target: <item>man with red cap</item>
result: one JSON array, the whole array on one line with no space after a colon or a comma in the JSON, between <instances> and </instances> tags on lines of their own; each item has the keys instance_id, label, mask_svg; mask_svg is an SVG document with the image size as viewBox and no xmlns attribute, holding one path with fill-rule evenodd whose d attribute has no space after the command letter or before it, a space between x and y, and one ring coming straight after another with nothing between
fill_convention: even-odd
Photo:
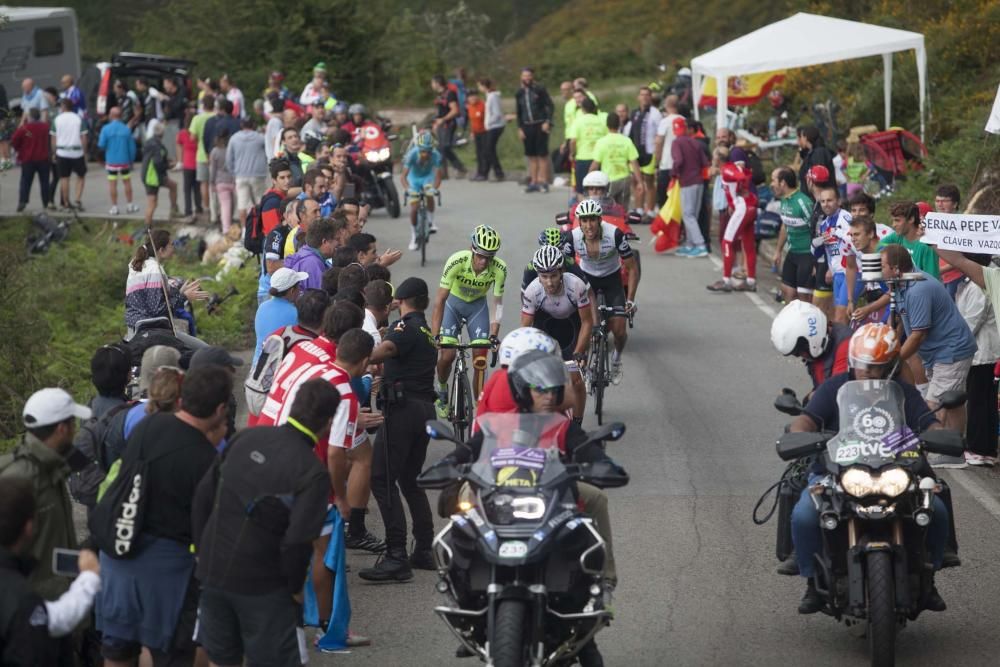
<instances>
[{"instance_id":1,"label":"man with red cap","mask_svg":"<svg viewBox=\"0 0 1000 667\"><path fill-rule=\"evenodd\" d=\"M701 206L704 187L703 170L710 165L704 150L697 140L687 135L687 124L683 117L678 117L673 120L672 128L675 138L671 146L671 153L673 160L673 176L679 180L683 221L686 233L686 242L684 247L676 252L677 256L696 258L706 257L708 253L704 237L698 223L698 214Z\"/></svg>"},{"instance_id":2,"label":"man with red cap","mask_svg":"<svg viewBox=\"0 0 1000 667\"><path fill-rule=\"evenodd\" d=\"M824 250L824 241L821 237L820 228L827 217L820 204L820 196L825 187L836 186L832 171L822 164L817 164L807 169L803 192L813 201L812 214L810 221L813 251L815 258L815 285L812 302L824 312L828 319L834 320L832 305L834 287L832 281L834 268L828 261L828 255Z\"/></svg>"},{"instance_id":3,"label":"man with red cap","mask_svg":"<svg viewBox=\"0 0 1000 667\"><path fill-rule=\"evenodd\" d=\"M756 248L754 235L757 204L757 198L752 188L750 172L733 163L724 163L721 168L721 175L729 210L729 217L722 237L723 271L723 278L706 287L711 292L756 291ZM732 270L736 253L733 247L738 239L742 241L747 263L747 277L745 282L734 286L732 282Z\"/></svg>"}]
</instances>

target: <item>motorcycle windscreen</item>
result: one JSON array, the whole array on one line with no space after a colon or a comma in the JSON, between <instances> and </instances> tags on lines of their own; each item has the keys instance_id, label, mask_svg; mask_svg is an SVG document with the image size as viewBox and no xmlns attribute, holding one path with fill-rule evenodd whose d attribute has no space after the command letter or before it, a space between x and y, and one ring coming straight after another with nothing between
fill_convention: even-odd
<instances>
[{"instance_id":1,"label":"motorcycle windscreen","mask_svg":"<svg viewBox=\"0 0 1000 667\"><path fill-rule=\"evenodd\" d=\"M545 484L547 480L556 477L564 468L560 456L560 442L564 442L571 420L562 414L487 413L476 418L484 438L480 454L471 471L482 480L494 487L501 488L529 490Z\"/></svg>"},{"instance_id":2,"label":"motorcycle windscreen","mask_svg":"<svg viewBox=\"0 0 1000 667\"><path fill-rule=\"evenodd\" d=\"M895 461L906 453L912 456L919 450L919 438L907 425L905 419L905 399L903 391L897 383L886 380L856 380L845 383L838 391L839 431L828 443L828 456L831 461L843 466L860 465L876 468Z\"/></svg>"}]
</instances>

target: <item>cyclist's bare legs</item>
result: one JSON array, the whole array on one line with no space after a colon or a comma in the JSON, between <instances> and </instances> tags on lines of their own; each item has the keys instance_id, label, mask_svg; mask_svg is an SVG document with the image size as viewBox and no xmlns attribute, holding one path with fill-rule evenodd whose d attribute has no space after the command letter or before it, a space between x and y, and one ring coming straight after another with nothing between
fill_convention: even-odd
<instances>
[{"instance_id":1,"label":"cyclist's bare legs","mask_svg":"<svg viewBox=\"0 0 1000 667\"><path fill-rule=\"evenodd\" d=\"M585 413L586 405L586 389L581 372L578 370L570 374L572 395L572 403L574 416L581 419Z\"/></svg>"},{"instance_id":2,"label":"cyclist's bare legs","mask_svg":"<svg viewBox=\"0 0 1000 667\"><path fill-rule=\"evenodd\" d=\"M452 349L440 349L437 365L437 376L439 385L445 385L448 381L451 373L451 369L456 356L456 350Z\"/></svg>"},{"instance_id":3,"label":"cyclist's bare legs","mask_svg":"<svg viewBox=\"0 0 1000 667\"><path fill-rule=\"evenodd\" d=\"M411 226L415 228L417 224L417 219L418 201L414 199L410 205L409 217Z\"/></svg>"},{"instance_id":4,"label":"cyclist's bare legs","mask_svg":"<svg viewBox=\"0 0 1000 667\"><path fill-rule=\"evenodd\" d=\"M623 351L628 338L627 329L627 321L625 317L616 316L609 319L609 327L614 336L614 346L619 356Z\"/></svg>"}]
</instances>

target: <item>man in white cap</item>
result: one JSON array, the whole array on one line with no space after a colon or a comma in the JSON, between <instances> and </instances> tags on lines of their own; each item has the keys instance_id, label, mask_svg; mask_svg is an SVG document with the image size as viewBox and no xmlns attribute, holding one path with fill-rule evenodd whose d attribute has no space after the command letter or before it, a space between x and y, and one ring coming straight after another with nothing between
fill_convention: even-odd
<instances>
[{"instance_id":1,"label":"man in white cap","mask_svg":"<svg viewBox=\"0 0 1000 667\"><path fill-rule=\"evenodd\" d=\"M39 563L29 578L33 587L45 600L54 600L67 590L71 581L52 572L52 553L55 548L78 548L72 516L72 508L66 480L71 471L66 457L73 451L72 444L78 419L89 419L92 415L90 408L76 403L64 389L48 388L36 392L26 402L23 412L23 423L27 431L22 442L13 452L0 456L0 477L20 477L32 480L37 511L34 521L34 539L30 554Z\"/></svg>"},{"instance_id":2,"label":"man in white cap","mask_svg":"<svg viewBox=\"0 0 1000 667\"><path fill-rule=\"evenodd\" d=\"M287 326L295 325L299 320L295 304L304 287L304 282L310 277L307 272L294 270L286 267L278 268L271 276L269 291L270 297L259 305L255 318L256 344L253 359L254 363L260 353L262 344L265 338L277 330Z\"/></svg>"}]
</instances>

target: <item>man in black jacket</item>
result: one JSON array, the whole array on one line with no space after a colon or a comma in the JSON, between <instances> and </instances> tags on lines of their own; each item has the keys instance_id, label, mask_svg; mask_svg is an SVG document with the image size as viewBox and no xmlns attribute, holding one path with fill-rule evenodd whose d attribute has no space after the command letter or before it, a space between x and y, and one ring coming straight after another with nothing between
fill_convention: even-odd
<instances>
[{"instance_id":1,"label":"man in black jacket","mask_svg":"<svg viewBox=\"0 0 1000 667\"><path fill-rule=\"evenodd\" d=\"M240 432L202 480L196 492L192 512L193 539L199 555L196 574L202 586L198 638L214 665L252 664L299 665L301 643L305 637L298 632L302 587L315 539L319 537L326 512L330 483L327 471L314 452L316 442L328 432L341 396L327 380L315 379L300 386L286 424L276 427L257 427Z\"/></svg>"},{"instance_id":2,"label":"man in black jacket","mask_svg":"<svg viewBox=\"0 0 1000 667\"><path fill-rule=\"evenodd\" d=\"M554 108L551 98L544 87L534 82L534 70L526 66L521 73L521 85L516 94L518 134L524 145L524 151L529 163L530 182L525 191L529 192L548 191L549 174L548 142Z\"/></svg>"},{"instance_id":3,"label":"man in black jacket","mask_svg":"<svg viewBox=\"0 0 1000 667\"><path fill-rule=\"evenodd\" d=\"M805 126L798 128L798 144L800 149L801 163L799 170L799 183L807 184L807 174L813 166L820 165L825 166L829 175L836 174L833 162L834 153L826 147L818 129L814 126ZM813 193L807 188L802 188L803 193L814 199Z\"/></svg>"}]
</instances>

